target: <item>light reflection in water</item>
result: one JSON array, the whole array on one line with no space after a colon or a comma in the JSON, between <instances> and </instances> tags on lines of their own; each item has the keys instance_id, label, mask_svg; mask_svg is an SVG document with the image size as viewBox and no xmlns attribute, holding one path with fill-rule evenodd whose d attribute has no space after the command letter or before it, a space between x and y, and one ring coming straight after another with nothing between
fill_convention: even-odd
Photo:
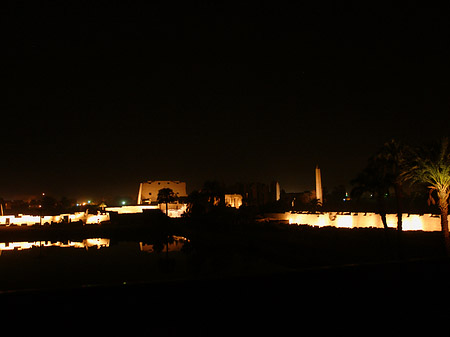
<instances>
[{"instance_id":1,"label":"light reflection in water","mask_svg":"<svg viewBox=\"0 0 450 337\"><path fill-rule=\"evenodd\" d=\"M110 243L110 239L100 238L91 238L80 241L71 241L63 242L59 241L55 242L47 241L40 241L26 242L28 241L20 242L0 242L0 255L2 251L23 250L30 249L36 247L59 247L66 248L70 247L77 248L84 248L86 249L94 247L98 249L99 248L109 247Z\"/></svg>"},{"instance_id":2,"label":"light reflection in water","mask_svg":"<svg viewBox=\"0 0 450 337\"><path fill-rule=\"evenodd\" d=\"M166 250L167 247L169 252L171 252L180 251L183 246L185 242L189 242L190 241L186 238L181 236L173 236L173 242L169 243L167 244L169 245L164 244L164 250ZM153 244L149 244L142 242L140 242L140 250L146 252L151 253L155 251L154 246Z\"/></svg>"},{"instance_id":3,"label":"light reflection in water","mask_svg":"<svg viewBox=\"0 0 450 337\"><path fill-rule=\"evenodd\" d=\"M64 242L58 241L54 242L48 241L34 241L0 242L0 256L3 251L17 251L30 249L40 247L78 248L97 248L95 249L105 248L110 246L110 239L104 238L89 238L82 241L68 241ZM173 236L171 241L168 245L168 251L180 251L185 242L190 242L187 238L180 236ZM153 244L149 244L139 241L140 251L147 252L154 252L155 250ZM165 251L167 248L165 242L163 245Z\"/></svg>"},{"instance_id":4,"label":"light reflection in water","mask_svg":"<svg viewBox=\"0 0 450 337\"><path fill-rule=\"evenodd\" d=\"M185 273L187 266L182 248L189 240L183 237L158 237L144 236L136 241L130 238L123 240L113 237L109 239L102 238L76 239L68 241L58 241L6 242L0 239L0 291L15 289L33 289L101 284L122 284L132 282L141 282L168 279ZM170 245L165 246L168 240Z\"/></svg>"}]
</instances>

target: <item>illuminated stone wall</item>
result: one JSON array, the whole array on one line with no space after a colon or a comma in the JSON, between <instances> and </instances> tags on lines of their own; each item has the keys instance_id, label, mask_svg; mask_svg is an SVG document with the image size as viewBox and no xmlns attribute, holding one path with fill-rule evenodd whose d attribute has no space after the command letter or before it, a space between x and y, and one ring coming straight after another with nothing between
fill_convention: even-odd
<instances>
[{"instance_id":1,"label":"illuminated stone wall","mask_svg":"<svg viewBox=\"0 0 450 337\"><path fill-rule=\"evenodd\" d=\"M185 213L187 208L187 204L185 204L174 202L176 203L169 203L168 206L168 216L172 218L178 218L180 217ZM166 205L164 204L159 204L159 208L165 215L166 211Z\"/></svg>"},{"instance_id":2,"label":"illuminated stone wall","mask_svg":"<svg viewBox=\"0 0 450 337\"><path fill-rule=\"evenodd\" d=\"M71 214L63 214L52 216L42 216L42 218L38 215L23 215L13 216L15 215L0 216L0 225L24 225L29 226L37 224L46 224L57 223L65 221L74 222L81 221L85 224L96 224L105 221L109 220L109 213L86 214L85 212L78 212Z\"/></svg>"},{"instance_id":3,"label":"illuminated stone wall","mask_svg":"<svg viewBox=\"0 0 450 337\"><path fill-rule=\"evenodd\" d=\"M324 226L331 226L341 228L383 228L383 226L380 215L375 213L341 213L335 212L315 213L311 214L306 212L302 213L287 212L285 213L276 213L266 214L264 219L273 220L280 220L289 221L290 224L300 224L323 227ZM64 214L53 216L43 216L42 219L38 216L30 215L22 215L16 216L10 215L4 216L0 216L0 225L24 225L29 226L41 223L48 224L61 222L67 219L71 222L81 221L86 224L95 224L110 220L109 213L86 214L85 212L77 212L73 214ZM403 226L404 230L441 231L440 217L432 214L403 214ZM150 206L127 206L114 208L114 212L123 209L118 213L141 213L143 208L158 208L158 206ZM169 217L180 217L186 210L186 204L169 204ZM397 228L397 214L386 214L388 227ZM165 207L161 207L162 211L165 212ZM106 210L113 210L111 207Z\"/></svg>"},{"instance_id":4,"label":"illuminated stone wall","mask_svg":"<svg viewBox=\"0 0 450 337\"><path fill-rule=\"evenodd\" d=\"M236 208L240 208L238 207L242 206L242 195L238 194L225 194L225 202L226 206Z\"/></svg>"},{"instance_id":5,"label":"illuminated stone wall","mask_svg":"<svg viewBox=\"0 0 450 337\"><path fill-rule=\"evenodd\" d=\"M269 220L282 220L289 221L290 224L302 224L322 227L325 226L332 226L340 228L367 228L372 227L379 228L383 228L383 226L380 215L375 213L346 213L330 212L310 214L306 213L299 213L288 212L282 213L265 214ZM402 214L403 230L441 231L440 217L435 215L429 214L420 215L416 214ZM388 227L397 228L397 214L388 214L386 216Z\"/></svg>"},{"instance_id":6,"label":"illuminated stone wall","mask_svg":"<svg viewBox=\"0 0 450 337\"><path fill-rule=\"evenodd\" d=\"M131 205L127 206L107 207L104 209L108 212L113 211L113 212L117 212L119 214L126 214L139 213L143 213L144 208L145 209L156 209L160 208L156 205Z\"/></svg>"},{"instance_id":7,"label":"illuminated stone wall","mask_svg":"<svg viewBox=\"0 0 450 337\"><path fill-rule=\"evenodd\" d=\"M177 197L187 197L186 188L186 183L178 181L148 181L140 184L137 203L140 204L148 204L153 202L157 202L158 193L161 189L165 188L169 188L173 190L173 191Z\"/></svg>"},{"instance_id":8,"label":"illuminated stone wall","mask_svg":"<svg viewBox=\"0 0 450 337\"><path fill-rule=\"evenodd\" d=\"M157 205L133 205L129 206L107 207L105 210L108 212L112 211L120 214L124 214L143 213L143 210L150 209L160 209L164 214L166 211L165 204L161 204ZM185 213L187 205L180 203L168 203L168 217L181 217L183 213Z\"/></svg>"},{"instance_id":9,"label":"illuminated stone wall","mask_svg":"<svg viewBox=\"0 0 450 337\"><path fill-rule=\"evenodd\" d=\"M64 222L76 222L81 221L85 224L97 224L110 220L109 212L113 211L119 214L142 213L144 209L160 209L165 213L165 204L158 205L139 205L115 207L107 207L105 212L99 212L96 214L88 214L84 212L78 212L71 214L63 214L52 216L42 216L42 218L38 215L20 215L16 216L12 215L0 216L0 225L4 225L8 226L12 225L21 226L30 226L38 224L43 224L41 225ZM181 217L186 210L186 204L173 203L175 204L169 204L169 217Z\"/></svg>"}]
</instances>

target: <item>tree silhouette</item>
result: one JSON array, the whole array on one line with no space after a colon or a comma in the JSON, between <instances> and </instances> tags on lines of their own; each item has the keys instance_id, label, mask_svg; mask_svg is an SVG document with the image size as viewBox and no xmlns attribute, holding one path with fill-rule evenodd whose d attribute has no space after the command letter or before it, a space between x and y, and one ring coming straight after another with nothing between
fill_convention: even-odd
<instances>
[{"instance_id":1,"label":"tree silhouette","mask_svg":"<svg viewBox=\"0 0 450 337\"><path fill-rule=\"evenodd\" d=\"M403 244L402 235L403 229L402 219L403 207L403 184L405 180L404 175L410 153L410 148L395 140L393 139L384 144L382 148L376 154L373 159L376 163L381 172L382 177L389 189L391 186L394 190L396 200L397 222L397 245L399 256L403 257Z\"/></svg>"},{"instance_id":2,"label":"tree silhouette","mask_svg":"<svg viewBox=\"0 0 450 337\"><path fill-rule=\"evenodd\" d=\"M208 208L208 197L204 194L199 191L192 191L194 192L190 193L187 199L187 212L188 216L197 216L205 214Z\"/></svg>"},{"instance_id":3,"label":"tree silhouette","mask_svg":"<svg viewBox=\"0 0 450 337\"><path fill-rule=\"evenodd\" d=\"M216 206L225 206L225 202L224 195L225 197L224 189L222 185L222 184L217 181L206 181L203 186L201 193L207 196L208 198L208 202L211 207Z\"/></svg>"},{"instance_id":4,"label":"tree silhouette","mask_svg":"<svg viewBox=\"0 0 450 337\"><path fill-rule=\"evenodd\" d=\"M388 192L389 186L382 173L382 171L378 165L378 163L370 159L368 166L350 183L354 186L351 192L352 198L359 198L365 193L369 193L377 200L377 204L378 212L382 220L383 226L386 231L388 229L386 217L385 197Z\"/></svg>"},{"instance_id":5,"label":"tree silhouette","mask_svg":"<svg viewBox=\"0 0 450 337\"><path fill-rule=\"evenodd\" d=\"M402 212L403 184L405 180L403 173L406 169L407 162L407 158L409 154L409 148L394 139L385 143L378 153L374 156L373 160L380 171L380 174L386 185L393 188L396 196L397 212L397 229L400 235L402 231Z\"/></svg>"},{"instance_id":6,"label":"tree silhouette","mask_svg":"<svg viewBox=\"0 0 450 337\"><path fill-rule=\"evenodd\" d=\"M448 206L450 191L450 151L448 142L448 138L443 138L441 141L424 147L419 148L414 151L414 157L411 161L408 170L403 174L403 178L410 180L414 183L424 183L428 185L429 191L429 202L435 203L436 202L433 196L434 193L437 194L439 208L441 215L441 228L443 235L447 255L450 257L450 238L448 224Z\"/></svg>"},{"instance_id":7,"label":"tree silhouette","mask_svg":"<svg viewBox=\"0 0 450 337\"><path fill-rule=\"evenodd\" d=\"M222 212L225 208L225 194L223 185L219 182L215 181L206 181L200 191L194 191L189 195L187 199L188 203L187 208L187 215L191 217L200 216L213 213Z\"/></svg>"},{"instance_id":8,"label":"tree silhouette","mask_svg":"<svg viewBox=\"0 0 450 337\"><path fill-rule=\"evenodd\" d=\"M54 197L46 195L42 197L41 204L41 210L44 214L45 215L53 215L57 213L57 208L58 204L57 200Z\"/></svg>"},{"instance_id":9,"label":"tree silhouette","mask_svg":"<svg viewBox=\"0 0 450 337\"><path fill-rule=\"evenodd\" d=\"M158 191L158 194L157 199L158 203L165 203L166 207L166 214L168 217L168 204L175 201L176 199L175 193L174 193L172 189L168 188L163 188Z\"/></svg>"},{"instance_id":10,"label":"tree silhouette","mask_svg":"<svg viewBox=\"0 0 450 337\"><path fill-rule=\"evenodd\" d=\"M405 178L403 173L406 169L408 158L410 152L408 148L394 139L385 143L381 149L369 159L368 165L364 170L352 183L356 186L353 193L356 198L362 194L360 193L368 192L372 193L380 202L389 191L390 188L393 188L396 196L397 212L398 221L397 226L398 231L402 232L402 209L403 185Z\"/></svg>"},{"instance_id":11,"label":"tree silhouette","mask_svg":"<svg viewBox=\"0 0 450 337\"><path fill-rule=\"evenodd\" d=\"M370 193L376 198L379 212L387 235L387 228L385 201L386 196L389 195L390 188L394 189L396 200L397 222L397 242L398 254L402 257L402 233L403 229L402 222L402 212L403 184L405 180L404 173L405 172L410 151L406 146L395 140L391 140L383 144L385 145L374 155L370 159L367 167L358 176L352 183L356 186L352 191L352 196L357 198L366 192Z\"/></svg>"}]
</instances>

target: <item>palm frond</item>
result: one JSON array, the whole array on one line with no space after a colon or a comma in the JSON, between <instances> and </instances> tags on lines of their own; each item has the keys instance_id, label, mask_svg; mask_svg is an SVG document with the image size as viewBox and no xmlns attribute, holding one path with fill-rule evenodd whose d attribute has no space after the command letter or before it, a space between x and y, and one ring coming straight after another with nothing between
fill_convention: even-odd
<instances>
[{"instance_id":1,"label":"palm frond","mask_svg":"<svg viewBox=\"0 0 450 337\"><path fill-rule=\"evenodd\" d=\"M427 184L430 189L438 192L439 199L445 199L445 203L447 201L450 190L450 154L448 146L448 139L444 138L439 143L435 143L415 150L413 160L410 161L409 166L402 174L402 179L409 180L414 183L422 183Z\"/></svg>"}]
</instances>

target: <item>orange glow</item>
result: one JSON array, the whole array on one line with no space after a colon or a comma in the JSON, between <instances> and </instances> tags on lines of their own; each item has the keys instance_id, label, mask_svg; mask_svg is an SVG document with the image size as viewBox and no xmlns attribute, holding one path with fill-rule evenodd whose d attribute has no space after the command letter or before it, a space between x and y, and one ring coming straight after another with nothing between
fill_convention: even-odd
<instances>
[{"instance_id":1,"label":"orange glow","mask_svg":"<svg viewBox=\"0 0 450 337\"><path fill-rule=\"evenodd\" d=\"M93 247L100 248L109 247L110 241L110 239L100 238L90 238L92 239L87 239L83 240L82 244L84 245L84 248L88 248Z\"/></svg>"},{"instance_id":2,"label":"orange glow","mask_svg":"<svg viewBox=\"0 0 450 337\"><path fill-rule=\"evenodd\" d=\"M225 202L226 206L236 208L240 208L238 207L242 206L242 196L239 194L225 194Z\"/></svg>"},{"instance_id":3,"label":"orange glow","mask_svg":"<svg viewBox=\"0 0 450 337\"><path fill-rule=\"evenodd\" d=\"M343 228L352 228L353 226L353 219L352 215L343 215L339 216L336 216L336 223L337 221L336 227Z\"/></svg>"},{"instance_id":4,"label":"orange glow","mask_svg":"<svg viewBox=\"0 0 450 337\"><path fill-rule=\"evenodd\" d=\"M60 247L65 248L69 247L78 248L89 248L94 247L98 248L109 247L110 239L100 238L94 238L90 239L86 239L80 242L78 241L68 241L68 243L58 242L41 241L27 242L0 242L0 253L3 251L19 250L23 250L30 249L36 247Z\"/></svg>"},{"instance_id":5,"label":"orange glow","mask_svg":"<svg viewBox=\"0 0 450 337\"><path fill-rule=\"evenodd\" d=\"M405 230L423 230L424 226L424 223L422 217L419 215L410 215L406 217L404 217L402 218L403 228Z\"/></svg>"},{"instance_id":6,"label":"orange glow","mask_svg":"<svg viewBox=\"0 0 450 337\"><path fill-rule=\"evenodd\" d=\"M86 224L98 224L104 221L108 221L109 219L109 214L100 214L100 213L96 215L91 215L89 214L86 218Z\"/></svg>"},{"instance_id":7,"label":"orange glow","mask_svg":"<svg viewBox=\"0 0 450 337\"><path fill-rule=\"evenodd\" d=\"M341 228L367 228L371 227L378 228L383 228L383 226L380 215L375 213L339 213L335 212L310 214L306 213L295 213L290 212L282 214L275 214L269 215L269 218L275 220L288 220L290 224L302 224L321 227L326 226L331 226ZM416 214L403 214L402 220L404 230L440 231L440 217L429 214L420 215ZM386 218L388 227L397 228L397 214L387 214Z\"/></svg>"},{"instance_id":8,"label":"orange glow","mask_svg":"<svg viewBox=\"0 0 450 337\"><path fill-rule=\"evenodd\" d=\"M20 214L17 216L10 215L4 216L0 216L0 224L7 225L22 225L31 226L37 224L46 224L57 223L61 222L66 218L68 218L70 222L82 221L83 223L92 224L98 223L109 220L109 213L86 214L85 212L76 212L72 214L63 214L52 216L44 216L40 217L39 215L26 215Z\"/></svg>"},{"instance_id":9,"label":"orange glow","mask_svg":"<svg viewBox=\"0 0 450 337\"><path fill-rule=\"evenodd\" d=\"M142 213L144 209L158 209L158 206L154 205L137 205L133 206L126 206L110 207L106 207L105 211L111 211L118 212L118 214L140 213Z\"/></svg>"},{"instance_id":10,"label":"orange glow","mask_svg":"<svg viewBox=\"0 0 450 337\"><path fill-rule=\"evenodd\" d=\"M181 236L173 236L174 241L168 245L168 250L169 252L176 251L180 251L183 246L184 243L190 241L186 238ZM154 252L153 245L140 242L140 250L146 252L150 253ZM165 245L164 250L165 251L166 250L166 246Z\"/></svg>"},{"instance_id":11,"label":"orange glow","mask_svg":"<svg viewBox=\"0 0 450 337\"><path fill-rule=\"evenodd\" d=\"M315 221L314 226L323 227L323 226L327 226L328 225L326 220L325 217L322 216L318 216L316 222Z\"/></svg>"}]
</instances>

